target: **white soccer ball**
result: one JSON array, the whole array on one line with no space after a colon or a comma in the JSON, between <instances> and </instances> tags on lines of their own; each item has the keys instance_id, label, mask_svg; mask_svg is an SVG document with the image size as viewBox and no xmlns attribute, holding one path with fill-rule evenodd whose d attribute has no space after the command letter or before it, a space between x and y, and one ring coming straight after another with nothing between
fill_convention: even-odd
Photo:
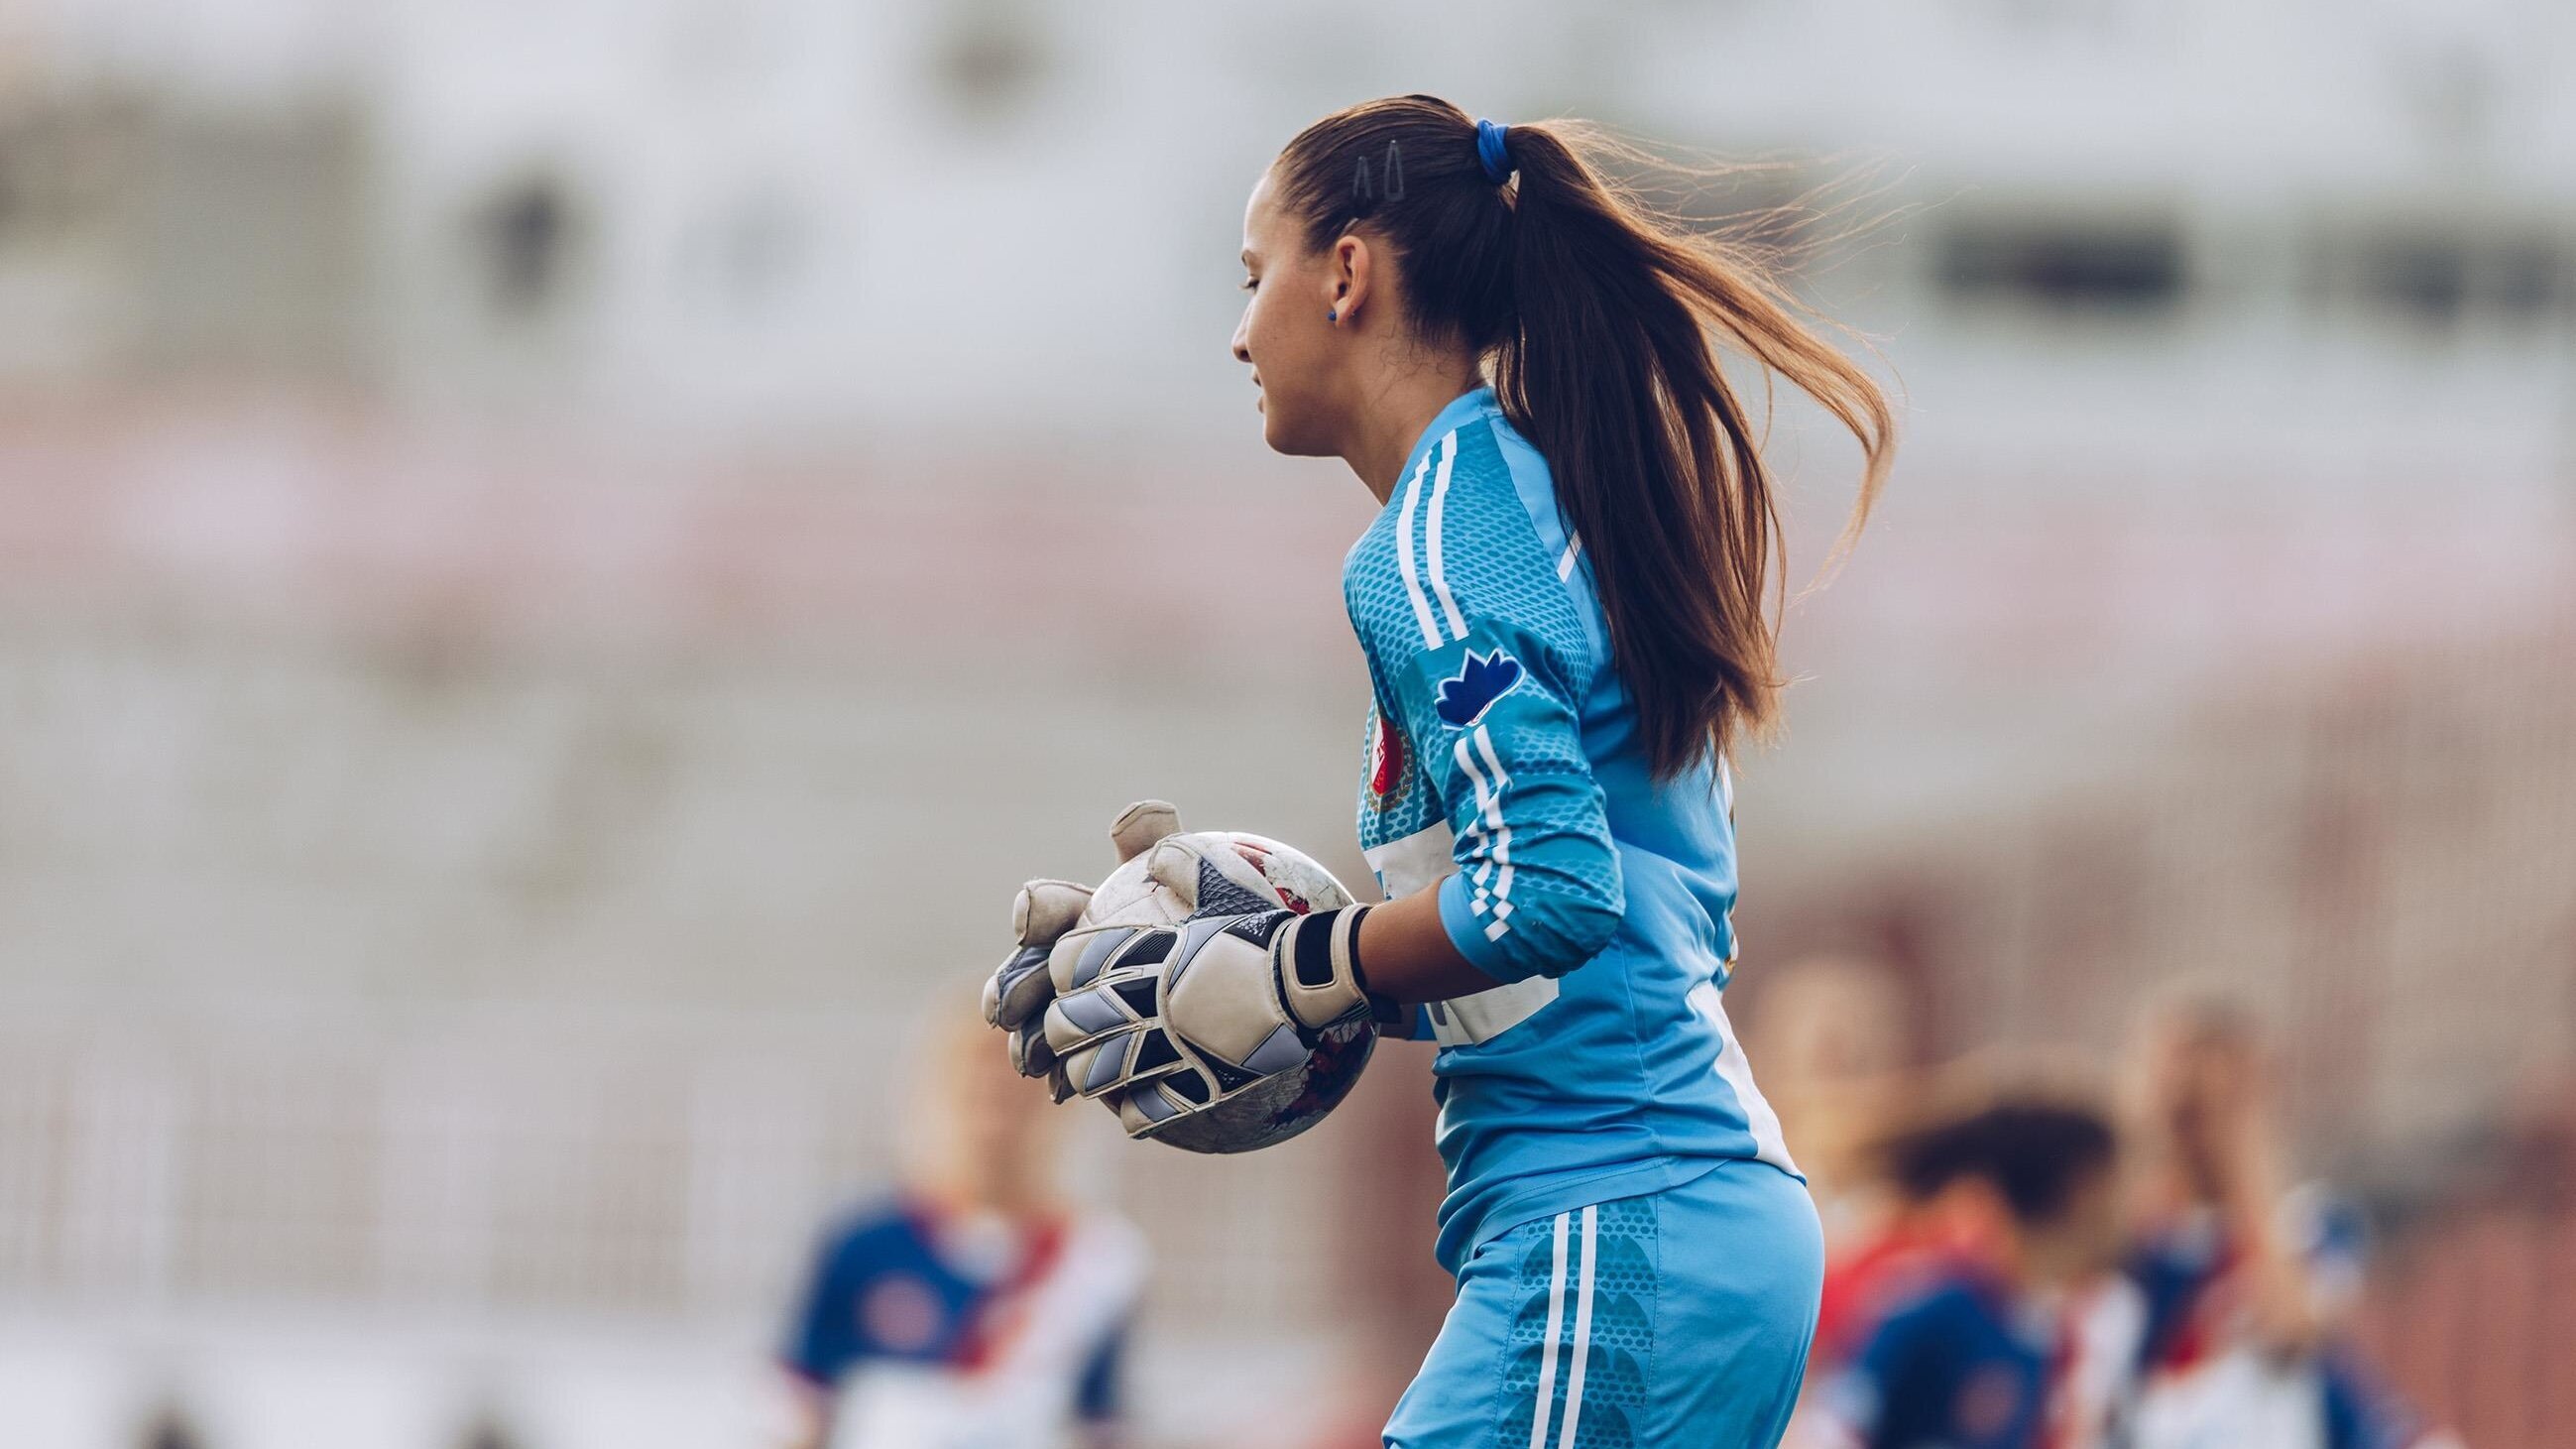
<instances>
[{"instance_id":1,"label":"white soccer ball","mask_svg":"<svg viewBox=\"0 0 2576 1449\"><path fill-rule=\"evenodd\" d=\"M1289 845L1247 832L1209 831L1173 835L1129 860L1095 889L1080 926L1172 929L1194 914L1286 908L1301 914L1353 905L1351 895L1323 865ZM1372 1054L1376 1033L1370 1021L1343 1022L1318 1033L1304 1064L1245 1085L1235 1069L1185 1041L1188 1065L1181 1071L1139 1087L1133 1108L1158 1119L1135 1134L1202 1153L1236 1153L1274 1145L1309 1129L1345 1098ZM1158 877L1152 868L1156 854L1176 847L1187 849L1209 869L1199 873L1195 901Z\"/></svg>"}]
</instances>

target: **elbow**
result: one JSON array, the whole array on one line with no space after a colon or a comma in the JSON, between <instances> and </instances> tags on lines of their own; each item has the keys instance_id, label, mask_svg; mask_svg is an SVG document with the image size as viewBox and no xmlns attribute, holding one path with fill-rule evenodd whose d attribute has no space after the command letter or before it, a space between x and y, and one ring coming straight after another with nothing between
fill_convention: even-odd
<instances>
[{"instance_id":1,"label":"elbow","mask_svg":"<svg viewBox=\"0 0 2576 1449\"><path fill-rule=\"evenodd\" d=\"M1528 920L1532 963L1538 974L1559 978L1598 956L1612 942L1624 919L1624 896L1620 890L1614 861L1605 883L1570 879L1553 882L1522 904Z\"/></svg>"},{"instance_id":2,"label":"elbow","mask_svg":"<svg viewBox=\"0 0 2576 1449\"><path fill-rule=\"evenodd\" d=\"M1559 917L1556 946L1542 972L1552 976L1561 976L1598 956L1616 935L1623 918L1623 909L1618 901L1588 898L1578 903L1568 903Z\"/></svg>"}]
</instances>

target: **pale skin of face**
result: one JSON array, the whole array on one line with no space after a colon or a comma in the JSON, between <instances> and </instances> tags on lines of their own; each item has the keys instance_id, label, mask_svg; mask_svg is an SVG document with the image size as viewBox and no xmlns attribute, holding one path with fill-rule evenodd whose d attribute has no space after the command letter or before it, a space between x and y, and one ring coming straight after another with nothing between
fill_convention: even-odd
<instances>
[{"instance_id":1,"label":"pale skin of face","mask_svg":"<svg viewBox=\"0 0 2576 1449\"><path fill-rule=\"evenodd\" d=\"M1363 232L1347 232L1325 249L1309 250L1297 220L1274 205L1274 178L1264 175L1247 204L1242 253L1248 301L1231 343L1234 357L1251 367L1268 446L1292 457L1340 457L1382 505L1391 495L1414 444L1444 406L1483 383L1479 357L1463 344L1424 338L1405 322L1401 276L1392 253ZM1371 909L1360 925L1359 954L1371 990L1400 1004L1447 1000L1498 985L1459 954L1440 920L1435 887Z\"/></svg>"}]
</instances>

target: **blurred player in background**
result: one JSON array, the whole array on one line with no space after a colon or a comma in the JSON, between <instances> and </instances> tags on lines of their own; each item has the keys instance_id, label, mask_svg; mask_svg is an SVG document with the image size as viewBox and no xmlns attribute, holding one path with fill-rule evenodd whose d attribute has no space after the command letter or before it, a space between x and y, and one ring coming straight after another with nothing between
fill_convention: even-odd
<instances>
[{"instance_id":1,"label":"blurred player in background","mask_svg":"<svg viewBox=\"0 0 2576 1449\"><path fill-rule=\"evenodd\" d=\"M2097 1297L2118 1264L2122 1241L2115 1138L2106 1115L2086 1105L2010 1093L1972 1112L1945 1114L1897 1136L1886 1149L1888 1170L1905 1209L1889 1250L1872 1260L1841 1333L1849 1356L1837 1364L1820 1360L1821 1413L1801 1419L1801 1443L1873 1449L2073 1449L2102 1442L2123 1338L2106 1345L2088 1327Z\"/></svg>"},{"instance_id":2,"label":"blurred player in background","mask_svg":"<svg viewBox=\"0 0 2576 1449\"><path fill-rule=\"evenodd\" d=\"M1306 127L1258 179L1245 212L1246 307L1232 350L1250 369L1273 450L1343 460L1382 507L1343 561L1343 587L1375 696L1359 808L1361 844L1388 900L1309 913L1255 910L1151 944L1153 975L1102 987L1046 882L1023 897L1022 948L987 991L995 1022L1018 1030L1022 1064L1118 1109L1131 1131L1149 1135L1211 1100L1197 1065L1175 1066L1172 1038L1218 1053L1245 1092L1307 1060L1298 1043L1364 1017L1437 1041L1438 1146L1449 1172L1434 1254L1459 1281L1457 1301L1383 1436L1400 1449L1667 1444L1733 1449L1777 1444L1799 1391L1823 1266L1818 1218L1720 1004L1732 972L1737 874L1727 753L1778 719L1776 506L1751 397L1785 380L1855 436L1862 466L1857 528L1891 465L1893 417L1880 387L1806 321L1750 254L1654 216L1614 179L1645 159L1572 122L1503 127L1419 94L1359 104ZM1744 392L1719 368L1720 345L1751 363ZM1026 1050L1042 1007L1047 1052Z\"/></svg>"},{"instance_id":3,"label":"blurred player in background","mask_svg":"<svg viewBox=\"0 0 2576 1449\"><path fill-rule=\"evenodd\" d=\"M2267 1060L2259 1031L2246 1013L2224 1001L2202 999L2171 1005L2148 1021L2136 1108L2142 1236L2129 1266L2145 1305L2133 1423L2135 1449L2195 1449L2258 1444L2274 1449L2402 1449L2426 1441L2411 1416L2338 1342L2361 1289L2363 1233L2357 1213L2315 1188L2289 1189L2277 1134Z\"/></svg>"},{"instance_id":4,"label":"blurred player in background","mask_svg":"<svg viewBox=\"0 0 2576 1449\"><path fill-rule=\"evenodd\" d=\"M781 1356L791 1393L794 1449L1103 1449L1122 1443L1121 1360L1146 1268L1141 1239L1122 1219L1071 1209L1057 1193L1053 1115L991 1050L988 1038L967 1023L941 1031L909 1181L888 1200L859 1210L826 1234Z\"/></svg>"}]
</instances>

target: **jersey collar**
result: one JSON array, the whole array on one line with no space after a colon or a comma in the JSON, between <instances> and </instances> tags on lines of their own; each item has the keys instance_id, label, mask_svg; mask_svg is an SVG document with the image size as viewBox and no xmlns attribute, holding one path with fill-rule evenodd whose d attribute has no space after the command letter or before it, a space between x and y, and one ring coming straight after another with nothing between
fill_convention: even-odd
<instances>
[{"instance_id":1,"label":"jersey collar","mask_svg":"<svg viewBox=\"0 0 2576 1449\"><path fill-rule=\"evenodd\" d=\"M1390 505L1403 495L1406 483L1441 439L1451 432L1482 416L1499 412L1499 403L1491 386L1480 386L1461 395L1443 407L1420 436L1410 452L1389 496Z\"/></svg>"}]
</instances>

